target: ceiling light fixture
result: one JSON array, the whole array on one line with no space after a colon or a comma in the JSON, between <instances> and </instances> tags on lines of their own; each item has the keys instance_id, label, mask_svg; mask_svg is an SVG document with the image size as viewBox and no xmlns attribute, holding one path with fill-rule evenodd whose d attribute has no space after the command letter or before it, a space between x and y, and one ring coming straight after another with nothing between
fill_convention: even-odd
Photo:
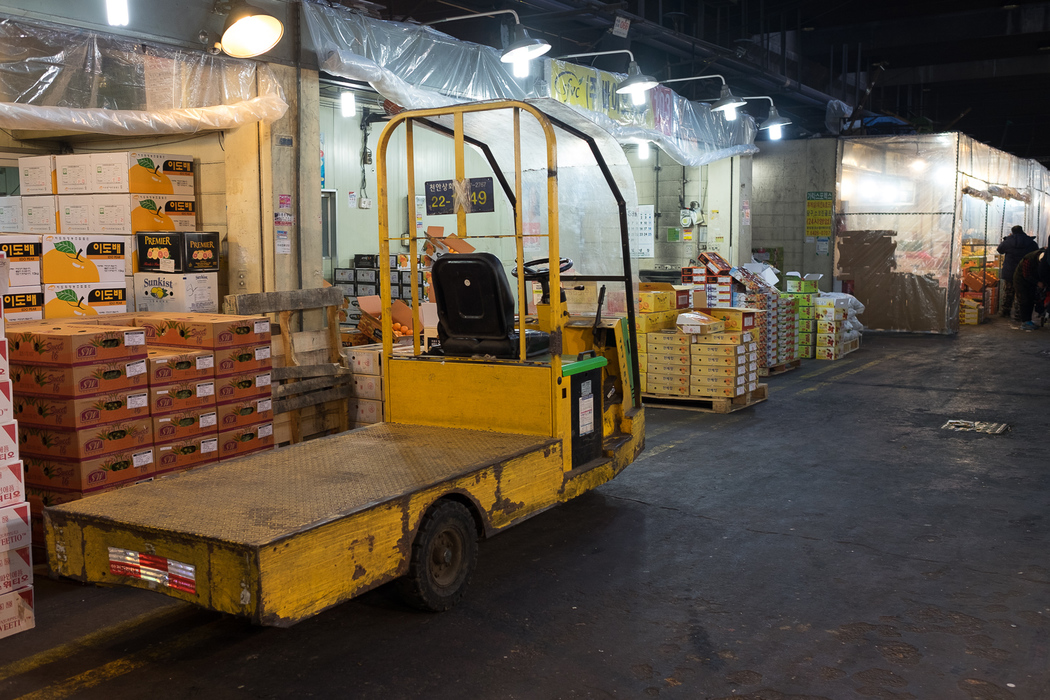
<instances>
[{"instance_id":1,"label":"ceiling light fixture","mask_svg":"<svg viewBox=\"0 0 1050 700\"><path fill-rule=\"evenodd\" d=\"M348 90L342 92L340 95L340 106L341 116L345 118L351 118L356 116L356 97L354 92Z\"/></svg>"},{"instance_id":2,"label":"ceiling light fixture","mask_svg":"<svg viewBox=\"0 0 1050 700\"><path fill-rule=\"evenodd\" d=\"M578 53L559 57L559 60L584 57L592 57L624 53L628 54L630 60L628 65L627 78L620 82L616 90L617 94L627 94L631 96L632 104L637 105L644 104L646 93L660 83L651 76L642 73L631 51L624 49L607 51Z\"/></svg>"},{"instance_id":3,"label":"ceiling light fixture","mask_svg":"<svg viewBox=\"0 0 1050 700\"><path fill-rule=\"evenodd\" d=\"M506 9L489 12L471 14L446 18L424 23L424 27L446 22L483 17L490 17L502 14L512 14L515 21L513 38L510 44L504 48L501 54L501 62L513 64L513 75L520 78L529 76L530 61L547 53L551 48L550 43L542 39L530 37L525 28L520 22L518 14L513 10Z\"/></svg>"},{"instance_id":4,"label":"ceiling light fixture","mask_svg":"<svg viewBox=\"0 0 1050 700\"><path fill-rule=\"evenodd\" d=\"M216 3L216 12L221 13L225 8L229 8L219 44L223 53L236 58L251 58L267 52L274 48L283 36L284 27L279 19L243 1L233 3L220 1Z\"/></svg>"},{"instance_id":5,"label":"ceiling light fixture","mask_svg":"<svg viewBox=\"0 0 1050 700\"><path fill-rule=\"evenodd\" d=\"M650 146L649 141L645 140L639 140L637 146L637 155L640 160L647 160L650 155Z\"/></svg>"},{"instance_id":6,"label":"ceiling light fixture","mask_svg":"<svg viewBox=\"0 0 1050 700\"><path fill-rule=\"evenodd\" d=\"M747 100L765 99L769 101L771 106L767 118L759 126L759 130L768 130L770 140L779 140L782 136L782 127L786 126L792 123L790 119L782 116L778 113L772 98L769 96L748 96L740 99Z\"/></svg>"},{"instance_id":7,"label":"ceiling light fixture","mask_svg":"<svg viewBox=\"0 0 1050 700\"><path fill-rule=\"evenodd\" d=\"M106 0L107 21L110 26L127 26L129 22L129 13L127 0Z\"/></svg>"}]
</instances>

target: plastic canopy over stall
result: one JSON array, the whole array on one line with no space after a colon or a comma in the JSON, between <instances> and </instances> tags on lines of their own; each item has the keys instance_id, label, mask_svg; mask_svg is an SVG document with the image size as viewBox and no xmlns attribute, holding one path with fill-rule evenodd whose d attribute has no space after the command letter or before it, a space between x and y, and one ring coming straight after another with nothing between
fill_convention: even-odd
<instances>
[{"instance_id":1,"label":"plastic canopy over stall","mask_svg":"<svg viewBox=\"0 0 1050 700\"><path fill-rule=\"evenodd\" d=\"M274 74L265 64L140 43L96 33L5 19L0 22L0 129L73 131L122 136L195 133L200 131L230 129L258 121L272 122L283 116L288 107Z\"/></svg>"},{"instance_id":2,"label":"plastic canopy over stall","mask_svg":"<svg viewBox=\"0 0 1050 700\"><path fill-rule=\"evenodd\" d=\"M681 164L696 167L728 157L755 153L754 139L757 132L753 119L743 114L731 123L702 103L691 103L664 86L650 90L643 105L634 106L628 96L615 94L614 86L626 76L550 59L538 59L529 78L513 78L509 64L500 62L500 53L496 48L460 41L427 26L374 19L348 9L306 0L303 4L305 23L322 69L331 74L368 83L381 94L404 109L425 109L472 101L553 98L564 103L611 134L622 144L651 140Z\"/></svg>"}]
</instances>

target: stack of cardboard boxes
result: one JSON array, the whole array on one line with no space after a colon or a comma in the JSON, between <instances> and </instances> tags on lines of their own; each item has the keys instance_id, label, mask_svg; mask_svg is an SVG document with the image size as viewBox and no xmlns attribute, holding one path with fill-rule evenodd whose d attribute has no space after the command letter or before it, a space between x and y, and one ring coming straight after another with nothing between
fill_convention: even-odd
<instances>
[{"instance_id":1,"label":"stack of cardboard boxes","mask_svg":"<svg viewBox=\"0 0 1050 700\"><path fill-rule=\"evenodd\" d=\"M814 301L819 295L818 283L822 275L816 274L810 274L803 276L790 272L786 278L787 294L796 302L799 321L798 326L798 356L802 358L811 358L815 357L816 337L816 321L814 308Z\"/></svg>"},{"instance_id":2,"label":"stack of cardboard boxes","mask_svg":"<svg viewBox=\"0 0 1050 700\"><path fill-rule=\"evenodd\" d=\"M861 334L859 330L860 326L854 306L855 301L851 296L843 294L822 294L814 298L813 314L816 322L815 346L815 358L822 360L836 360L855 350L859 349Z\"/></svg>"},{"instance_id":3,"label":"stack of cardboard boxes","mask_svg":"<svg viewBox=\"0 0 1050 700\"><path fill-rule=\"evenodd\" d=\"M690 396L716 398L737 397L756 390L758 386L757 344L751 331L727 330L720 332L696 337L696 343L691 346L690 357Z\"/></svg>"},{"instance_id":4,"label":"stack of cardboard boxes","mask_svg":"<svg viewBox=\"0 0 1050 700\"><path fill-rule=\"evenodd\" d=\"M972 298L961 298L960 313L960 323L964 325L977 325L984 322L986 318L985 306Z\"/></svg>"},{"instance_id":5,"label":"stack of cardboard boxes","mask_svg":"<svg viewBox=\"0 0 1050 700\"><path fill-rule=\"evenodd\" d=\"M743 288L733 293L733 307L754 309L758 312L754 332L757 345L759 373L767 372L770 367L776 364L778 355L780 322L779 313L779 291L758 275L744 268L736 267L730 272L734 278Z\"/></svg>"},{"instance_id":6,"label":"stack of cardboard boxes","mask_svg":"<svg viewBox=\"0 0 1050 700\"><path fill-rule=\"evenodd\" d=\"M6 350L6 340L0 340L0 464L0 639L33 628L35 624L31 538L31 519L25 484L23 463L19 459L17 422L14 418L13 396ZM0 335L3 330L2 314L0 314Z\"/></svg>"},{"instance_id":7,"label":"stack of cardboard boxes","mask_svg":"<svg viewBox=\"0 0 1050 700\"><path fill-rule=\"evenodd\" d=\"M10 320L80 317L137 310L139 300L147 310L217 311L217 274L160 285L134 279L134 273L153 271L150 265L138 261L156 262L159 271L169 274L218 271L218 233L199 233L194 240L182 240L182 232L195 232L197 225L193 159L185 157L145 152L117 152L55 156L36 156L19 158L20 196L0 198L0 247L11 260L6 316ZM179 255L165 255L160 246L138 246L135 238L145 232L169 238ZM185 302L195 294L208 300L207 304ZM154 303L167 298L163 308Z\"/></svg>"},{"instance_id":8,"label":"stack of cardboard boxes","mask_svg":"<svg viewBox=\"0 0 1050 700\"><path fill-rule=\"evenodd\" d=\"M155 472L152 421L150 417L145 335L144 329L128 326L104 326L58 322L8 325L6 333L10 356L14 411L19 421L18 431L34 518L41 518L42 506L75 500L88 494L148 478Z\"/></svg>"}]
</instances>

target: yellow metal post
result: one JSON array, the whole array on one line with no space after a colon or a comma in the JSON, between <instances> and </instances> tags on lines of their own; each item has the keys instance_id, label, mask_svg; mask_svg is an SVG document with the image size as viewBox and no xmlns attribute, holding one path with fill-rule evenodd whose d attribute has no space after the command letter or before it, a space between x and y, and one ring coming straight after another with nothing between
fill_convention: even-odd
<instances>
[{"instance_id":1,"label":"yellow metal post","mask_svg":"<svg viewBox=\"0 0 1050 700\"><path fill-rule=\"evenodd\" d=\"M408 220L407 224L409 240L411 281L411 302L413 314L412 332L413 336L413 355L420 355L420 339L422 331L419 298L417 258L417 245L415 223L416 219L414 173L414 159L413 121L409 119L406 123L406 156L407 163L406 186L408 194Z\"/></svg>"},{"instance_id":2,"label":"yellow metal post","mask_svg":"<svg viewBox=\"0 0 1050 700\"><path fill-rule=\"evenodd\" d=\"M469 205L469 186L465 184L464 143L464 113L456 110L454 117L455 176L456 180L454 191L456 201L455 203L457 219L457 235L463 239L468 238L466 212ZM461 201L464 196L468 197L466 201Z\"/></svg>"},{"instance_id":3,"label":"yellow metal post","mask_svg":"<svg viewBox=\"0 0 1050 700\"><path fill-rule=\"evenodd\" d=\"M378 146L379 156L377 160L377 186L379 207L378 216L380 259L387 261L387 265L381 265L380 282L380 291L382 310L381 322L383 351L382 356L383 392L386 405L390 406L389 359L392 355L392 333L387 330L392 328L392 319L390 309L391 300L389 258L389 198L386 161L386 152L393 129L386 129L382 132ZM411 167L412 158L410 150L407 159ZM385 267L385 274L381 271Z\"/></svg>"},{"instance_id":4,"label":"yellow metal post","mask_svg":"<svg viewBox=\"0 0 1050 700\"><path fill-rule=\"evenodd\" d=\"M527 314L528 306L526 295L526 282L524 276L522 181L521 147L520 138L520 109L515 107L513 111L514 134L515 174L515 235L519 312L519 359L524 361L526 357L526 339L525 318Z\"/></svg>"}]
</instances>

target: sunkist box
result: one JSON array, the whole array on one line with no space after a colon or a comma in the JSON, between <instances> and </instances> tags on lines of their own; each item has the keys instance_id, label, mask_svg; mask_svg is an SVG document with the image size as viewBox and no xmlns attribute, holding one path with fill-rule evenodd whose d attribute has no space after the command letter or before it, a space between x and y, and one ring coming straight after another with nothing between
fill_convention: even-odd
<instances>
[{"instance_id":1,"label":"sunkist box","mask_svg":"<svg viewBox=\"0 0 1050 700\"><path fill-rule=\"evenodd\" d=\"M170 274L155 273L134 273L136 309L154 312L181 313L197 313L214 314L218 312L218 273Z\"/></svg>"},{"instance_id":2,"label":"sunkist box","mask_svg":"<svg viewBox=\"0 0 1050 700\"><path fill-rule=\"evenodd\" d=\"M57 191L55 155L19 157L18 162L20 190L21 195L32 195L55 194Z\"/></svg>"},{"instance_id":3,"label":"sunkist box","mask_svg":"<svg viewBox=\"0 0 1050 700\"><path fill-rule=\"evenodd\" d=\"M90 236L56 235L42 236L41 280L43 284L60 283L88 283L109 282L123 286L126 274L126 248L130 239L121 236L94 235Z\"/></svg>"}]
</instances>

